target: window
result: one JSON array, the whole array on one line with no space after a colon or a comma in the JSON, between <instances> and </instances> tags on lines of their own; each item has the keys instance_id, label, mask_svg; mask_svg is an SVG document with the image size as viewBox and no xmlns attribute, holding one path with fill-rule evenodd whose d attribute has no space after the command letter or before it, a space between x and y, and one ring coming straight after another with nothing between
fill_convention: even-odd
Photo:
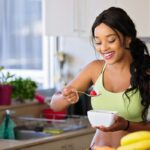
<instances>
[{"instance_id":1,"label":"window","mask_svg":"<svg viewBox=\"0 0 150 150\"><path fill-rule=\"evenodd\" d=\"M48 42L48 38L43 36L42 31L43 31L42 18L42 0L0 0L0 65L5 67L5 71L8 71L18 76L26 77L30 77L37 82L39 87L45 88L50 86L49 83L49 63Z\"/></svg>"}]
</instances>

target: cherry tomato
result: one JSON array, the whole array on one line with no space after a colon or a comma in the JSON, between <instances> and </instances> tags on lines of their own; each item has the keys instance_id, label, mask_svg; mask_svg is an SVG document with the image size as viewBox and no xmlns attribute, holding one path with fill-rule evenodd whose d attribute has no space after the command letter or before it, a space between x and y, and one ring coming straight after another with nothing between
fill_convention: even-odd
<instances>
[{"instance_id":1,"label":"cherry tomato","mask_svg":"<svg viewBox=\"0 0 150 150\"><path fill-rule=\"evenodd\" d=\"M91 96L97 95L97 94L95 90L91 90L90 93Z\"/></svg>"}]
</instances>

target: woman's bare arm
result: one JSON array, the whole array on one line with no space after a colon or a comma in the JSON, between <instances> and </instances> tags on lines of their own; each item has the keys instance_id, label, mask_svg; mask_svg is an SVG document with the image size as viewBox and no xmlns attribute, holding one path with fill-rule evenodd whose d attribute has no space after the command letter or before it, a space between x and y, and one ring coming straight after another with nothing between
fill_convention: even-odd
<instances>
[{"instance_id":1,"label":"woman's bare arm","mask_svg":"<svg viewBox=\"0 0 150 150\"><path fill-rule=\"evenodd\" d=\"M61 91L54 94L50 103L50 107L55 111L59 111L62 110L66 108L71 104L73 104L77 102L79 98L79 96L76 90L85 91L90 87L97 78L100 72L100 68L102 67L103 62L98 60L97 60L88 64L85 68L81 70L79 74Z\"/></svg>"}]
</instances>

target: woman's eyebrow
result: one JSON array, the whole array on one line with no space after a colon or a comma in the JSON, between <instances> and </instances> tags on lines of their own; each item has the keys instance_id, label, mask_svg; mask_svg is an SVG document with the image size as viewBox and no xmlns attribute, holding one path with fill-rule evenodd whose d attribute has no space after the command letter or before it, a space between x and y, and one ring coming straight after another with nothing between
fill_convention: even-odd
<instances>
[{"instance_id":1,"label":"woman's eyebrow","mask_svg":"<svg viewBox=\"0 0 150 150\"><path fill-rule=\"evenodd\" d=\"M107 36L105 37L116 36L116 34L114 33L112 34L105 35Z\"/></svg>"},{"instance_id":2,"label":"woman's eyebrow","mask_svg":"<svg viewBox=\"0 0 150 150\"><path fill-rule=\"evenodd\" d=\"M106 35L106 37L114 36L118 35L115 33L110 34ZM93 38L98 39L99 39L99 36L96 36Z\"/></svg>"}]
</instances>

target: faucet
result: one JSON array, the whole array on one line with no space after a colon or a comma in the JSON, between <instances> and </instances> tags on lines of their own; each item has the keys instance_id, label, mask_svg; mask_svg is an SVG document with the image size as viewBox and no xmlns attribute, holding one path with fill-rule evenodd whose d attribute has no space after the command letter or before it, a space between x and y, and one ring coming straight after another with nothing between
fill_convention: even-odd
<instances>
[{"instance_id":1,"label":"faucet","mask_svg":"<svg viewBox=\"0 0 150 150\"><path fill-rule=\"evenodd\" d=\"M13 110L6 109L5 112L5 114L10 116L14 116L15 113L17 113Z\"/></svg>"}]
</instances>

